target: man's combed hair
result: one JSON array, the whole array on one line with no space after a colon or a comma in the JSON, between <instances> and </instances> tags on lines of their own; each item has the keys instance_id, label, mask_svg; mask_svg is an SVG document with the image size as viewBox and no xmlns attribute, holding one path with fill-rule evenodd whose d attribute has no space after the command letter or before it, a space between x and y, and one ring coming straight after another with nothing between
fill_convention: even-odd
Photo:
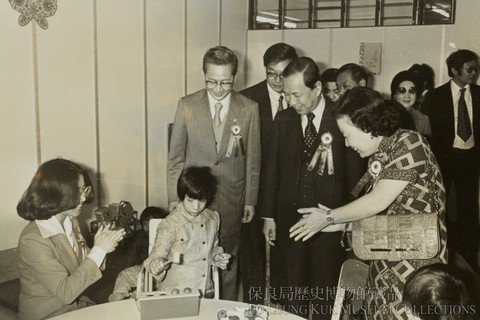
<instances>
[{"instance_id":1,"label":"man's combed hair","mask_svg":"<svg viewBox=\"0 0 480 320\"><path fill-rule=\"evenodd\" d=\"M273 63L274 64L287 60L292 60L298 58L297 52L296 52L295 48L288 44L281 42L283 43L277 43L269 47L265 52L263 58L263 62L265 67Z\"/></svg>"},{"instance_id":2,"label":"man's combed hair","mask_svg":"<svg viewBox=\"0 0 480 320\"><path fill-rule=\"evenodd\" d=\"M334 111L337 118L344 116L348 116L351 120L353 124L365 132L370 133L374 136L390 136L400 127L403 113L402 106L396 103L385 102L380 93L372 89L364 87L356 87L349 90L337 101Z\"/></svg>"},{"instance_id":3,"label":"man's combed hair","mask_svg":"<svg viewBox=\"0 0 480 320\"><path fill-rule=\"evenodd\" d=\"M238 60L236 56L229 48L222 46L215 46L217 47L210 48L205 54L203 58L203 72L206 73L208 64L219 65L232 65L232 75L235 76L237 72L238 66Z\"/></svg>"},{"instance_id":4,"label":"man's combed hair","mask_svg":"<svg viewBox=\"0 0 480 320\"><path fill-rule=\"evenodd\" d=\"M55 159L43 163L37 170L30 184L17 205L17 212L19 216L27 220L45 220L61 212L72 209L79 205L81 192L78 185L80 175L83 175L85 182L85 186L92 186L88 176L80 166L70 161L63 159ZM91 192L86 202L91 201L93 197L93 192Z\"/></svg>"},{"instance_id":5,"label":"man's combed hair","mask_svg":"<svg viewBox=\"0 0 480 320\"><path fill-rule=\"evenodd\" d=\"M307 57L301 57L296 59L295 59L284 69L283 74L284 78L285 78L297 73L302 73L305 86L311 89L314 89L317 83L317 82L321 80L320 75L320 71L318 66L311 58Z\"/></svg>"},{"instance_id":6,"label":"man's combed hair","mask_svg":"<svg viewBox=\"0 0 480 320\"><path fill-rule=\"evenodd\" d=\"M478 60L478 56L473 52L469 50L463 49L461 49L450 54L446 61L447 66L448 70L448 74L451 78L455 75L451 72L451 68L453 68L458 72L460 72L461 68L462 68L464 63L472 61L477 61Z\"/></svg>"},{"instance_id":7,"label":"man's combed hair","mask_svg":"<svg viewBox=\"0 0 480 320\"><path fill-rule=\"evenodd\" d=\"M190 166L183 169L177 183L177 193L180 200L183 201L187 195L190 198L205 201L207 206L211 204L215 196L217 189L217 185L218 183L216 177L213 175L210 167Z\"/></svg>"},{"instance_id":8,"label":"man's combed hair","mask_svg":"<svg viewBox=\"0 0 480 320\"><path fill-rule=\"evenodd\" d=\"M338 69L334 68L330 68L326 70L321 74L322 83L324 86L329 82L336 82L337 75Z\"/></svg>"},{"instance_id":9,"label":"man's combed hair","mask_svg":"<svg viewBox=\"0 0 480 320\"><path fill-rule=\"evenodd\" d=\"M337 75L347 71L351 73L351 77L354 81L358 83L362 80L365 80L366 83L368 83L368 74L363 67L360 66L354 63L347 63L339 68L337 72Z\"/></svg>"}]
</instances>

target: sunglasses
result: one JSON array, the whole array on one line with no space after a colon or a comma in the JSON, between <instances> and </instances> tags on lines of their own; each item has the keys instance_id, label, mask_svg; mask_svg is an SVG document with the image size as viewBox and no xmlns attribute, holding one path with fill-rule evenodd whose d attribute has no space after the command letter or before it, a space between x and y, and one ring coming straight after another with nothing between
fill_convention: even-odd
<instances>
[{"instance_id":1,"label":"sunglasses","mask_svg":"<svg viewBox=\"0 0 480 320\"><path fill-rule=\"evenodd\" d=\"M397 87L396 93L399 94L406 94L408 92L410 94L416 94L417 92L416 88L415 87L411 87L407 89L408 88L403 87L399 87L398 89Z\"/></svg>"}]
</instances>

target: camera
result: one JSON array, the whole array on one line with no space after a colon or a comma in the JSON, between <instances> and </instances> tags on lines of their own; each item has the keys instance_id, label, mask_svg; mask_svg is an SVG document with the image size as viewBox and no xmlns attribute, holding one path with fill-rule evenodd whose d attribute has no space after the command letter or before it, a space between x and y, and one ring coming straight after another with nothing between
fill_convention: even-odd
<instances>
[{"instance_id":1,"label":"camera","mask_svg":"<svg viewBox=\"0 0 480 320\"><path fill-rule=\"evenodd\" d=\"M107 206L109 207L101 207L97 208L94 212L96 220L90 222L90 227L91 233L96 233L101 225L105 226L110 223L113 229L117 230L123 228L126 233L125 238L131 236L136 231L141 229L141 224L137 217L137 211L134 210L131 204L127 201L122 201L119 203L112 203Z\"/></svg>"}]
</instances>

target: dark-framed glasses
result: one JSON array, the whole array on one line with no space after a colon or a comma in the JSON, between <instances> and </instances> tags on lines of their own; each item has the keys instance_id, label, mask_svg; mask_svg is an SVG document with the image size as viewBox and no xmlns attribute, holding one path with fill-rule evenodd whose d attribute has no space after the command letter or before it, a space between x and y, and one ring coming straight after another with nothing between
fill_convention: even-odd
<instances>
[{"instance_id":1,"label":"dark-framed glasses","mask_svg":"<svg viewBox=\"0 0 480 320\"><path fill-rule=\"evenodd\" d=\"M461 67L465 70L466 70L467 73L474 73L474 72L476 73L480 71L480 66L477 66L473 67Z\"/></svg>"},{"instance_id":2,"label":"dark-framed glasses","mask_svg":"<svg viewBox=\"0 0 480 320\"><path fill-rule=\"evenodd\" d=\"M398 87L396 91L397 94L406 94L408 92L410 94L415 94L417 93L417 89L414 87L407 88L403 87Z\"/></svg>"},{"instance_id":3,"label":"dark-framed glasses","mask_svg":"<svg viewBox=\"0 0 480 320\"><path fill-rule=\"evenodd\" d=\"M220 86L222 89L227 90L231 88L233 84L233 82L231 81L219 81L221 82L214 80L206 80L205 83L207 88L210 89L214 89L218 86Z\"/></svg>"},{"instance_id":4,"label":"dark-framed glasses","mask_svg":"<svg viewBox=\"0 0 480 320\"><path fill-rule=\"evenodd\" d=\"M275 72L271 71L267 71L266 74L267 78L271 80L276 80L278 78L279 80L283 80L283 74L281 73L279 74Z\"/></svg>"}]
</instances>

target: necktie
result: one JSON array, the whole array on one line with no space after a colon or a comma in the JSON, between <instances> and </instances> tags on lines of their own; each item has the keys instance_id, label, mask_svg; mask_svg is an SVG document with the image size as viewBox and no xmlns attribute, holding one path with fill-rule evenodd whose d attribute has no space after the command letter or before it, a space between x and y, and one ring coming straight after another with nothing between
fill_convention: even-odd
<instances>
[{"instance_id":1,"label":"necktie","mask_svg":"<svg viewBox=\"0 0 480 320\"><path fill-rule=\"evenodd\" d=\"M277 113L283 110L283 99L284 99L283 95L280 95L279 100L278 98L278 102Z\"/></svg>"},{"instance_id":2,"label":"necktie","mask_svg":"<svg viewBox=\"0 0 480 320\"><path fill-rule=\"evenodd\" d=\"M214 120L213 118L215 128L216 128L220 127L221 123L220 112L223 106L220 102L217 102L214 107L215 107L215 111Z\"/></svg>"},{"instance_id":3,"label":"necktie","mask_svg":"<svg viewBox=\"0 0 480 320\"><path fill-rule=\"evenodd\" d=\"M307 147L311 148L314 143L315 138L317 134L315 127L313 123L313 120L315 116L313 113L308 113L307 116L308 121L307 125L305 129L304 137L304 141Z\"/></svg>"},{"instance_id":4,"label":"necktie","mask_svg":"<svg viewBox=\"0 0 480 320\"><path fill-rule=\"evenodd\" d=\"M458 109L457 130L457 134L462 140L467 141L471 135L472 133L467 107L464 96L466 88L462 88L460 91L460 96L458 104Z\"/></svg>"}]
</instances>

